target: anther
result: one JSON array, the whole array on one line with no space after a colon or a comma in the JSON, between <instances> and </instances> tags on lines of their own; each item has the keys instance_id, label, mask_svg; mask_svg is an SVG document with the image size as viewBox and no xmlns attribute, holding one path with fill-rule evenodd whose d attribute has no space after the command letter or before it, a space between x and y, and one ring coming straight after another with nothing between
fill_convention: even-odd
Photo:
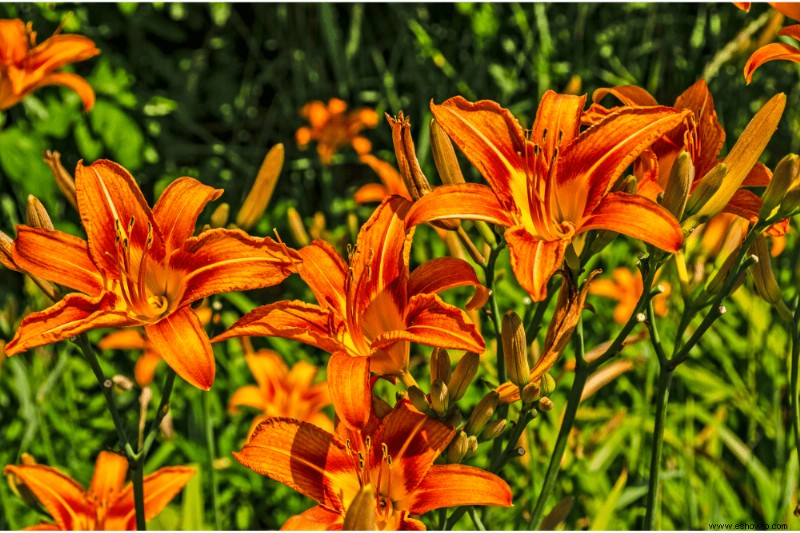
<instances>
[{"instance_id":1,"label":"anther","mask_svg":"<svg viewBox=\"0 0 800 533\"><path fill-rule=\"evenodd\" d=\"M365 440L365 447L367 451L369 451L371 447L371 437L369 436L367 436Z\"/></svg>"},{"instance_id":2,"label":"anther","mask_svg":"<svg viewBox=\"0 0 800 533\"><path fill-rule=\"evenodd\" d=\"M135 217L133 216L132 215L128 225L128 232L129 234L132 233L133 228L135 224Z\"/></svg>"}]
</instances>

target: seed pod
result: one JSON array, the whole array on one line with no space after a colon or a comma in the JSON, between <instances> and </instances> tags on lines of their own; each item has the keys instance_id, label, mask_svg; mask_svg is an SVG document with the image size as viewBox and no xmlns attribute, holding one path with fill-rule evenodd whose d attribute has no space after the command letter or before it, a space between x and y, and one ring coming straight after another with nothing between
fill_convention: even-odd
<instances>
[{"instance_id":1,"label":"seed pod","mask_svg":"<svg viewBox=\"0 0 800 533\"><path fill-rule=\"evenodd\" d=\"M457 464L461 462L468 451L468 447L467 443L468 437L464 431L459 431L455 438L453 439L448 448L447 453L447 463Z\"/></svg>"},{"instance_id":2,"label":"seed pod","mask_svg":"<svg viewBox=\"0 0 800 533\"><path fill-rule=\"evenodd\" d=\"M59 152L47 150L44 155L44 160L50 168L56 183L59 188L69 202L77 212L78 208L75 183L73 178L65 168L61 162Z\"/></svg>"},{"instance_id":3,"label":"seed pod","mask_svg":"<svg viewBox=\"0 0 800 533\"><path fill-rule=\"evenodd\" d=\"M253 227L264 213L269 203L284 163L284 145L279 143L272 147L266 155L260 168L252 188L245 199L237 215L236 225L246 231Z\"/></svg>"},{"instance_id":4,"label":"seed pod","mask_svg":"<svg viewBox=\"0 0 800 533\"><path fill-rule=\"evenodd\" d=\"M479 402L473 410L465 426L464 430L471 435L478 435L493 415L496 408L499 402L499 396L498 392L493 390L487 393Z\"/></svg>"},{"instance_id":5,"label":"seed pod","mask_svg":"<svg viewBox=\"0 0 800 533\"><path fill-rule=\"evenodd\" d=\"M793 154L789 154L782 159L776 167L772 177L762 196L762 206L759 212L759 219L764 220L771 218L773 212L781 203L793 182L800 172L800 158Z\"/></svg>"},{"instance_id":6,"label":"seed pod","mask_svg":"<svg viewBox=\"0 0 800 533\"><path fill-rule=\"evenodd\" d=\"M441 417L447 412L449 406L447 385L442 380L435 380L431 387L430 398L431 406L436 414Z\"/></svg>"},{"instance_id":7,"label":"seed pod","mask_svg":"<svg viewBox=\"0 0 800 533\"><path fill-rule=\"evenodd\" d=\"M44 205L33 195L29 195L27 199L26 214L26 220L28 225L37 228L41 228L52 231L55 229L53 225L50 217Z\"/></svg>"},{"instance_id":8,"label":"seed pod","mask_svg":"<svg viewBox=\"0 0 800 533\"><path fill-rule=\"evenodd\" d=\"M482 431L478 439L482 441L492 440L501 435L505 430L508 424L506 419L491 421Z\"/></svg>"},{"instance_id":9,"label":"seed pod","mask_svg":"<svg viewBox=\"0 0 800 533\"><path fill-rule=\"evenodd\" d=\"M430 405L423 391L416 385L412 385L412 386L408 388L408 398L417 409L422 412L426 414L430 413Z\"/></svg>"},{"instance_id":10,"label":"seed pod","mask_svg":"<svg viewBox=\"0 0 800 533\"><path fill-rule=\"evenodd\" d=\"M298 212L294 207L289 207L287 210L287 215L289 230L293 237L300 247L307 246L311 241L310 237L305 228L302 218Z\"/></svg>"},{"instance_id":11,"label":"seed pod","mask_svg":"<svg viewBox=\"0 0 800 533\"><path fill-rule=\"evenodd\" d=\"M467 452L464 457L464 459L469 459L476 455L478 448L478 441L476 436L472 435L467 438Z\"/></svg>"},{"instance_id":12,"label":"seed pod","mask_svg":"<svg viewBox=\"0 0 800 533\"><path fill-rule=\"evenodd\" d=\"M456 154L450 139L438 123L432 118L430 123L431 147L435 165L444 184L452 185L465 183L464 178L459 166Z\"/></svg>"},{"instance_id":13,"label":"seed pod","mask_svg":"<svg viewBox=\"0 0 800 533\"><path fill-rule=\"evenodd\" d=\"M376 531L376 496L372 486L370 483L363 486L352 501L346 512L342 529L346 531Z\"/></svg>"},{"instance_id":14,"label":"seed pod","mask_svg":"<svg viewBox=\"0 0 800 533\"><path fill-rule=\"evenodd\" d=\"M451 402L456 402L461 399L476 375L480 360L479 354L471 352L466 352L457 364L448 383L449 396Z\"/></svg>"},{"instance_id":15,"label":"seed pod","mask_svg":"<svg viewBox=\"0 0 800 533\"><path fill-rule=\"evenodd\" d=\"M505 314L502 321L501 335L503 350L503 355L509 380L516 385L523 388L528 382L530 378L530 366L528 361L525 329L520 318L513 310L509 310Z\"/></svg>"},{"instance_id":16,"label":"seed pod","mask_svg":"<svg viewBox=\"0 0 800 533\"><path fill-rule=\"evenodd\" d=\"M545 373L541 378L540 387L542 396L548 397L556 388L556 384L554 379L549 373Z\"/></svg>"},{"instance_id":17,"label":"seed pod","mask_svg":"<svg viewBox=\"0 0 800 533\"><path fill-rule=\"evenodd\" d=\"M450 380L452 373L450 357L446 349L437 347L433 351L430 358L430 378L432 383L437 380L440 380L446 383Z\"/></svg>"},{"instance_id":18,"label":"seed pod","mask_svg":"<svg viewBox=\"0 0 800 533\"><path fill-rule=\"evenodd\" d=\"M695 169L688 151L682 150L675 160L673 164L665 192L662 205L676 217L676 219L680 220L686 207L691 187L695 174Z\"/></svg>"}]
</instances>

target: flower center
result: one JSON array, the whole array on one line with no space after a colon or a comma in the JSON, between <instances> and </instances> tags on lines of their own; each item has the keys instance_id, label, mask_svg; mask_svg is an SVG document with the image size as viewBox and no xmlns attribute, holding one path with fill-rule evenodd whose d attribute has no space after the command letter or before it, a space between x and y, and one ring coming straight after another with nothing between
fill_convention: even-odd
<instances>
[{"instance_id":1,"label":"flower center","mask_svg":"<svg viewBox=\"0 0 800 533\"><path fill-rule=\"evenodd\" d=\"M371 439L368 435L364 441L363 446L364 452L352 450L349 438L346 442L346 449L352 460L359 484L362 488L368 484L372 483L372 477L376 477L374 487L376 498L375 502L376 522L377 529L381 530L386 528L393 529L396 524L394 501L391 496L392 492L392 458L388 451L387 443L381 443L381 458L377 467L370 468L369 461L370 453L373 453Z\"/></svg>"}]
</instances>

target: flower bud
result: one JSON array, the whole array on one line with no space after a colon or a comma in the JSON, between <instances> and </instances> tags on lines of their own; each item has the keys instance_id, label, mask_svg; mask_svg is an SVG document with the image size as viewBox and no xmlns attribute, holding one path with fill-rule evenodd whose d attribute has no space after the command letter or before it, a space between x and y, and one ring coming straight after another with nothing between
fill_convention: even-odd
<instances>
[{"instance_id":1,"label":"flower bud","mask_svg":"<svg viewBox=\"0 0 800 533\"><path fill-rule=\"evenodd\" d=\"M506 429L508 424L506 419L491 421L482 431L479 437L479 440L484 441L492 440L501 435Z\"/></svg>"},{"instance_id":2,"label":"flower bud","mask_svg":"<svg viewBox=\"0 0 800 533\"><path fill-rule=\"evenodd\" d=\"M456 154L451 141L449 137L433 118L430 123L431 147L435 165L439 173L442 183L450 185L466 183L459 166Z\"/></svg>"},{"instance_id":3,"label":"flower bud","mask_svg":"<svg viewBox=\"0 0 800 533\"><path fill-rule=\"evenodd\" d=\"M691 187L695 175L695 171L690 154L683 149L675 160L672 167L664 195L662 205L676 217L676 219L680 220L686 207Z\"/></svg>"},{"instance_id":4,"label":"flower bud","mask_svg":"<svg viewBox=\"0 0 800 533\"><path fill-rule=\"evenodd\" d=\"M496 408L499 402L499 396L498 392L493 390L487 393L474 408L465 426L464 430L471 435L478 435L489 420L493 415Z\"/></svg>"},{"instance_id":5,"label":"flower bud","mask_svg":"<svg viewBox=\"0 0 800 533\"><path fill-rule=\"evenodd\" d=\"M376 531L376 516L375 493L370 483L361 488L347 509L342 527L346 531Z\"/></svg>"},{"instance_id":6,"label":"flower bud","mask_svg":"<svg viewBox=\"0 0 800 533\"><path fill-rule=\"evenodd\" d=\"M0 232L0 264L11 270L20 271L12 258L12 251L13 240L8 235L1 231Z\"/></svg>"},{"instance_id":7,"label":"flower bud","mask_svg":"<svg viewBox=\"0 0 800 533\"><path fill-rule=\"evenodd\" d=\"M548 397L544 397L539 400L539 404L538 407L540 411L545 412L550 411L553 407L553 402Z\"/></svg>"},{"instance_id":8,"label":"flower bud","mask_svg":"<svg viewBox=\"0 0 800 533\"><path fill-rule=\"evenodd\" d=\"M430 399L431 405L435 413L439 416L444 416L447 411L449 406L447 385L442 380L435 380L431 386Z\"/></svg>"},{"instance_id":9,"label":"flower bud","mask_svg":"<svg viewBox=\"0 0 800 533\"><path fill-rule=\"evenodd\" d=\"M222 228L226 226L228 222L229 218L230 211L230 207L228 203L223 203L218 205L212 213L210 219L210 224L211 228Z\"/></svg>"},{"instance_id":10,"label":"flower bud","mask_svg":"<svg viewBox=\"0 0 800 533\"><path fill-rule=\"evenodd\" d=\"M73 207L78 210L75 182L73 178L61 163L59 152L47 150L44 155L44 161L50 168L56 183L62 193Z\"/></svg>"},{"instance_id":11,"label":"flower bud","mask_svg":"<svg viewBox=\"0 0 800 533\"><path fill-rule=\"evenodd\" d=\"M468 451L468 447L467 443L468 437L464 431L459 431L448 447L447 454L447 463L457 464L460 463Z\"/></svg>"},{"instance_id":12,"label":"flower bud","mask_svg":"<svg viewBox=\"0 0 800 533\"><path fill-rule=\"evenodd\" d=\"M718 294L731 272L736 263L738 253L736 249L730 253L706 287L706 292L712 296Z\"/></svg>"},{"instance_id":13,"label":"flower bud","mask_svg":"<svg viewBox=\"0 0 800 533\"><path fill-rule=\"evenodd\" d=\"M279 143L272 147L266 155L260 168L252 188L245 199L237 215L236 225L246 231L250 229L256 224L267 208L277 182L284 163L284 145Z\"/></svg>"},{"instance_id":14,"label":"flower bud","mask_svg":"<svg viewBox=\"0 0 800 533\"><path fill-rule=\"evenodd\" d=\"M478 448L478 441L476 436L472 435L467 438L467 451L463 459L469 459L476 455Z\"/></svg>"},{"instance_id":15,"label":"flower bud","mask_svg":"<svg viewBox=\"0 0 800 533\"><path fill-rule=\"evenodd\" d=\"M453 407L444 419L443 422L453 427L458 427L461 423L463 418L461 411L457 407Z\"/></svg>"},{"instance_id":16,"label":"flower bud","mask_svg":"<svg viewBox=\"0 0 800 533\"><path fill-rule=\"evenodd\" d=\"M503 350L503 355L509 380L516 385L523 388L528 382L530 378L530 368L527 353L527 344L526 340L525 329L520 318L513 310L509 310L505 314L502 321L501 331L501 335Z\"/></svg>"},{"instance_id":17,"label":"flower bud","mask_svg":"<svg viewBox=\"0 0 800 533\"><path fill-rule=\"evenodd\" d=\"M446 349L437 347L432 352L429 363L430 367L430 375L431 383L440 380L446 383L450 380L452 373L450 357Z\"/></svg>"},{"instance_id":18,"label":"flower bud","mask_svg":"<svg viewBox=\"0 0 800 533\"><path fill-rule=\"evenodd\" d=\"M478 354L473 352L466 352L458 362L448 383L449 396L451 402L456 402L462 398L475 376L479 367L480 358Z\"/></svg>"},{"instance_id":19,"label":"flower bud","mask_svg":"<svg viewBox=\"0 0 800 533\"><path fill-rule=\"evenodd\" d=\"M408 388L408 397L412 404L421 412L426 414L430 413L430 405L423 391L416 385L412 385L412 386Z\"/></svg>"},{"instance_id":20,"label":"flower bud","mask_svg":"<svg viewBox=\"0 0 800 533\"><path fill-rule=\"evenodd\" d=\"M684 210L686 215L691 216L701 210L720 188L727 172L727 166L723 163L719 163L705 174L701 179L689 197ZM705 222L701 220L696 223Z\"/></svg>"},{"instance_id":21,"label":"flower bud","mask_svg":"<svg viewBox=\"0 0 800 533\"><path fill-rule=\"evenodd\" d=\"M766 240L763 234L757 236L755 241L751 246L749 251L758 257L758 262L749 269L750 273L752 274L756 291L762 298L771 304L775 304L781 300L781 291L771 267L771 262Z\"/></svg>"},{"instance_id":22,"label":"flower bud","mask_svg":"<svg viewBox=\"0 0 800 533\"><path fill-rule=\"evenodd\" d=\"M545 397L549 396L555 390L556 386L555 380L549 373L545 373L542 377L539 386L540 384L541 395Z\"/></svg>"},{"instance_id":23,"label":"flower bud","mask_svg":"<svg viewBox=\"0 0 800 533\"><path fill-rule=\"evenodd\" d=\"M539 383L535 382L530 382L521 388L520 395L523 404L529 404L536 400L540 396L541 392Z\"/></svg>"},{"instance_id":24,"label":"flower bud","mask_svg":"<svg viewBox=\"0 0 800 533\"><path fill-rule=\"evenodd\" d=\"M761 198L762 206L759 212L759 219L766 220L772 217L773 213L782 201L793 182L800 173L800 158L793 154L789 154L780 161L775 169L772 177Z\"/></svg>"},{"instance_id":25,"label":"flower bud","mask_svg":"<svg viewBox=\"0 0 800 533\"><path fill-rule=\"evenodd\" d=\"M26 214L26 220L28 225L37 228L41 228L52 231L55 229L53 225L50 217L44 205L33 195L29 195L27 199Z\"/></svg>"},{"instance_id":26,"label":"flower bud","mask_svg":"<svg viewBox=\"0 0 800 533\"><path fill-rule=\"evenodd\" d=\"M289 230L293 237L300 247L307 246L311 241L311 240L305 228L302 218L298 212L294 207L289 207L287 210L287 217Z\"/></svg>"}]
</instances>

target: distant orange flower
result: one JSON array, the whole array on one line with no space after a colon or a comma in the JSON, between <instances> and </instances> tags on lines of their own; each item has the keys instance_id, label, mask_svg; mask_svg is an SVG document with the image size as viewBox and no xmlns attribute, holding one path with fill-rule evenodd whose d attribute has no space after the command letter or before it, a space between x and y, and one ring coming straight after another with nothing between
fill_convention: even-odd
<instances>
[{"instance_id":1,"label":"distant orange flower","mask_svg":"<svg viewBox=\"0 0 800 533\"><path fill-rule=\"evenodd\" d=\"M318 305L297 301L281 301L252 310L212 342L243 336L275 336L296 340L322 349L332 354L328 367L327 377L333 401L340 395L357 397L370 396L369 371L388 376L406 376L408 372L410 342L482 353L485 348L484 340L464 311L441 300L437 293L453 287L474 285L476 293L469 308L483 305L488 297L487 291L478 281L472 266L462 260L449 257L435 259L420 266L409 275L408 266L412 234L407 234L403 223L411 203L397 196L384 201L362 227L348 265L328 243L318 240L298 251L304 263L300 275L315 295ZM354 426L363 424L368 413L354 409L344 420Z\"/></svg>"},{"instance_id":2,"label":"distant orange flower","mask_svg":"<svg viewBox=\"0 0 800 533\"><path fill-rule=\"evenodd\" d=\"M14 105L32 92L44 86L53 85L62 85L74 90L80 97L87 112L94 106L95 94L90 85L81 77L75 74L56 71L68 64L86 60L100 53L92 40L80 35L55 34L40 44L36 45L36 33L32 31L30 22L26 26L20 19L0 19L0 109L6 109Z\"/></svg>"},{"instance_id":3,"label":"distant orange flower","mask_svg":"<svg viewBox=\"0 0 800 533\"><path fill-rule=\"evenodd\" d=\"M780 42L775 42L762 46L751 55L744 67L744 74L747 84L751 83L754 72L762 65L770 61L779 60L787 60L800 64L800 50L796 47ZM785 16L800 21L800 3L794 2L769 2L769 5ZM800 25L792 25L784 28L777 33L781 36L787 36L800 41ZM745 11L749 11L751 2L733 2L736 6Z\"/></svg>"},{"instance_id":4,"label":"distant orange flower","mask_svg":"<svg viewBox=\"0 0 800 533\"><path fill-rule=\"evenodd\" d=\"M78 165L75 179L79 211L89 242L62 232L19 225L12 249L13 260L21 269L78 291L70 294L46 310L29 314L22 322L15 336L5 347L9 356L35 347L60 341L94 328L144 326L148 341L174 371L194 386L208 391L214 381L215 367L213 352L205 331L189 304L212 294L265 287L277 284L297 270L300 258L296 252L268 238L256 239L239 230L213 229L192 237L198 216L208 202L219 197L222 192L190 178L181 178L168 185L152 212L132 176L117 163L101 160L89 166Z\"/></svg>"},{"instance_id":5,"label":"distant orange flower","mask_svg":"<svg viewBox=\"0 0 800 533\"><path fill-rule=\"evenodd\" d=\"M369 140L359 134L365 128L375 128L378 122L378 115L374 110L367 108L361 108L347 113L347 103L337 98L331 98L327 105L320 101L313 101L306 104L301 110L301 114L309 121L310 127L300 127L296 133L296 141L301 148L305 148L312 140L317 142L317 151L321 161L325 165L329 165L334 155L344 146L351 145L358 154L365 154L371 151L371 144Z\"/></svg>"},{"instance_id":6,"label":"distant orange flower","mask_svg":"<svg viewBox=\"0 0 800 533\"><path fill-rule=\"evenodd\" d=\"M321 410L330 404L327 382L313 384L317 371L317 367L305 361L299 361L290 370L281 356L271 350L263 349L253 353L246 353L245 358L257 385L247 385L240 388L233 393L229 403L229 410L235 414L240 406L256 408L264 414L255 418L248 433L249 436L258 424L269 417L286 417L304 421L326 430L333 430L333 425L329 417Z\"/></svg>"},{"instance_id":7,"label":"distant orange flower","mask_svg":"<svg viewBox=\"0 0 800 533\"><path fill-rule=\"evenodd\" d=\"M619 301L613 312L614 320L621 325L627 323L634 311L643 291L643 284L641 274L638 270L634 273L627 267L618 267L612 273L613 280L605 279L596 279L589 285L589 294L610 298ZM667 313L667 299L670 292L670 285L666 283L660 283L666 290L653 299L654 310L657 315L664 317Z\"/></svg>"},{"instance_id":8,"label":"distant orange flower","mask_svg":"<svg viewBox=\"0 0 800 533\"><path fill-rule=\"evenodd\" d=\"M567 247L578 234L594 229L605 229L625 234L671 252L679 250L684 236L676 219L661 205L640 196L610 190L621 174L651 144L683 121L689 112L662 107L623 109L605 118L593 128L579 132L585 98L547 91L541 100L530 138L509 111L493 101L469 102L458 95L439 105L431 105L435 119L489 183L490 187L477 184L446 185L437 188L414 203L406 221L409 226L432 220L463 219L483 220L507 227L505 237L509 248L512 268L519 282L536 302L545 299L547 282L561 265Z\"/></svg>"},{"instance_id":9,"label":"distant orange flower","mask_svg":"<svg viewBox=\"0 0 800 533\"><path fill-rule=\"evenodd\" d=\"M455 429L416 411L408 400L402 400L381 421L374 418L362 432L350 431L340 425L336 436L305 422L283 418L271 418L261 424L241 452L233 454L237 461L258 473L268 476L317 501L319 505L289 519L283 526L283 530L342 529L345 514L361 488L370 484L375 494L375 525L377 530L425 530L424 524L412 517L435 509L465 505L480 505L511 506L512 494L507 484L497 476L474 467L454 464L437 466L433 464L455 434Z\"/></svg>"},{"instance_id":10,"label":"distant orange flower","mask_svg":"<svg viewBox=\"0 0 800 533\"><path fill-rule=\"evenodd\" d=\"M399 172L390 164L370 154L364 154L360 156L360 161L366 164L378 175L381 183L369 183L359 188L355 193L354 198L357 203L379 202L392 195L397 195L412 200L404 181Z\"/></svg>"},{"instance_id":11,"label":"distant orange flower","mask_svg":"<svg viewBox=\"0 0 800 533\"><path fill-rule=\"evenodd\" d=\"M35 464L9 465L4 468L4 475L16 477L15 482L24 484L50 514L56 524L44 523L26 529L67 530L136 530L133 488L131 482L123 487L128 467L128 460L115 453L99 452L90 488L86 490L71 477L54 468ZM166 467L144 477L144 508L146 521L154 518L180 491L197 471L192 467Z\"/></svg>"}]
</instances>

